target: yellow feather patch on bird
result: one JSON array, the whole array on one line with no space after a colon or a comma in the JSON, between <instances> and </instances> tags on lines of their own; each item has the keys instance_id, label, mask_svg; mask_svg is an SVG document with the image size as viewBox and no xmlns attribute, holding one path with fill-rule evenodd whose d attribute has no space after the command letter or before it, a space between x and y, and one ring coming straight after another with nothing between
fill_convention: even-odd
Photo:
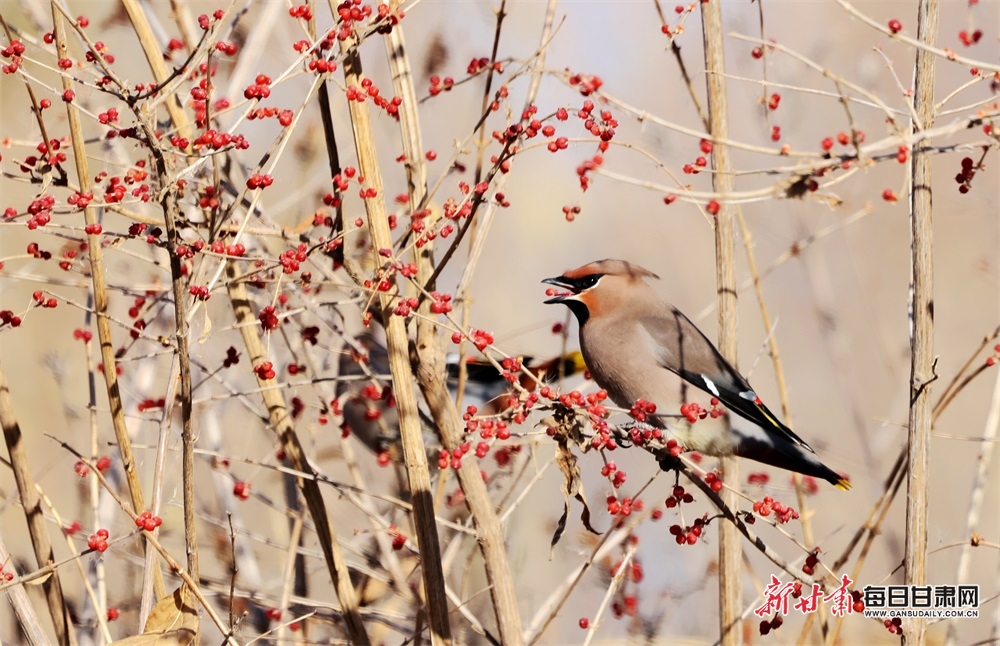
<instances>
[{"instance_id":1,"label":"yellow feather patch on bird","mask_svg":"<svg viewBox=\"0 0 1000 646\"><path fill-rule=\"evenodd\" d=\"M781 427L781 424L772 416L768 412L761 403L759 398L755 403L758 410L763 416L775 426L779 428Z\"/></svg>"},{"instance_id":2,"label":"yellow feather patch on bird","mask_svg":"<svg viewBox=\"0 0 1000 646\"><path fill-rule=\"evenodd\" d=\"M850 490L852 488L852 484L846 478L841 478L836 484L835 482L835 487L841 490L846 491Z\"/></svg>"}]
</instances>

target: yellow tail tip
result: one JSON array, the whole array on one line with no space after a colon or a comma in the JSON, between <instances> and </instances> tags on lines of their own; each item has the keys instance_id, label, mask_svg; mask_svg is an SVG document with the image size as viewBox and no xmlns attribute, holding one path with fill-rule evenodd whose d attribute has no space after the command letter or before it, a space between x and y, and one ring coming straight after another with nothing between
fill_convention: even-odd
<instances>
[{"instance_id":1,"label":"yellow tail tip","mask_svg":"<svg viewBox=\"0 0 1000 646\"><path fill-rule=\"evenodd\" d=\"M846 491L850 490L853 487L850 481L842 477L838 482L834 483L835 487L841 490Z\"/></svg>"}]
</instances>

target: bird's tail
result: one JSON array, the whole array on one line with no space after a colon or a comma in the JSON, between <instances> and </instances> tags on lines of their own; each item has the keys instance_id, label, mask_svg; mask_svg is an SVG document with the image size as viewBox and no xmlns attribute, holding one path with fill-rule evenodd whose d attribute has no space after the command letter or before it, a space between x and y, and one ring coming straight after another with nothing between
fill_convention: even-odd
<instances>
[{"instance_id":1,"label":"bird's tail","mask_svg":"<svg viewBox=\"0 0 1000 646\"><path fill-rule=\"evenodd\" d=\"M733 430L739 438L734 448L734 454L786 470L822 479L845 491L851 489L851 483L844 475L840 474L823 464L814 453L786 440L765 434L756 428L749 432L734 425Z\"/></svg>"}]
</instances>

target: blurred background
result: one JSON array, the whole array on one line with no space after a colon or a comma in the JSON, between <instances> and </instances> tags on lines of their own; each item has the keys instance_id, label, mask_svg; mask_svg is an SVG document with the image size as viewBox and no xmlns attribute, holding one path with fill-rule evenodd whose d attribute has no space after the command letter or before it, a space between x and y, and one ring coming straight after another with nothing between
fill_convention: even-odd
<instances>
[{"instance_id":1,"label":"blurred background","mask_svg":"<svg viewBox=\"0 0 1000 646\"><path fill-rule=\"evenodd\" d=\"M570 348L576 347L576 325L562 308L545 307L542 279L596 259L618 256L661 275L655 287L715 339L715 259L711 217L683 198L667 206L660 186L711 190L710 173L685 174L681 168L701 155L699 140L661 122L703 132L700 117L653 2L559 2L538 97L539 115L571 110L557 132L574 141L555 155L539 140L528 141L501 189L511 206L496 213L471 284L468 325L492 332L498 348L511 355L556 356L563 344L553 325L568 323ZM764 329L741 238L738 242L739 366L773 410L781 406L766 338L775 335L788 382L790 424L831 467L848 474L855 487L848 494L823 485L808 501L812 534L831 564L867 517L906 438L909 359L907 312L910 243L905 165L892 160L866 166L804 199L783 199L777 190L742 204L774 329ZM755 41L770 39L855 85L849 115L869 143L893 135L884 111L861 94L878 96L905 130L914 49L852 19L836 2L726 2L724 6L731 139L772 150L819 152L822 140L852 129L834 81L778 49L754 58ZM0 308L22 313L38 288L65 299L56 310L32 309L19 329L0 328L0 354L37 479L66 523L88 519L88 485L73 472L74 459L46 433L90 453L87 355L73 331L85 327L89 279L82 261L68 271L23 253L32 240L58 257L79 235L82 217L57 215L46 230L27 231L23 220L0 224ZM980 618L954 621L956 644L996 639L1000 569L1000 494L996 442L980 442L998 403L996 368L971 381L938 419L930 449L929 584L980 584ZM977 127L934 139L935 353L938 357L933 402L1000 322L1000 184L989 154L965 195L954 181L964 156L978 161L989 138ZM203 574L228 585L226 507L239 508L257 565L259 594L280 600L289 530L280 475L242 458L274 463L275 440L259 419L259 397L243 404L204 372L197 374L200 446L230 460L225 476L207 456L198 465L205 482ZM221 58L217 92L236 103L258 72L279 78L267 104L302 113L262 201L259 225L295 228L321 207L329 176L315 100L302 107L313 75L295 72L293 42L304 37L284 2L249 2L229 38L242 44L238 61ZM636 529L644 578L634 587L639 613L600 624L600 642L713 643L717 637L715 530L694 546L678 546L667 530L679 518L666 509L664 518ZM509 553L525 622L594 547L572 507L565 538L549 554L549 541L562 508L561 475L548 468L508 518ZM427 97L431 76L465 78L469 60L489 55L497 25L496 2L414 2L402 23L419 97ZM432 184L444 175L435 203L458 197L458 181L471 181L484 81L481 76L421 103L423 144L438 155L429 165ZM145 485L149 486L159 413L138 411L140 401L163 397L170 353L146 339L131 348L123 364L123 382ZM23 212L40 188L21 182L17 164L39 141L22 76L1 76L2 204ZM999 58L1000 2L943 3L939 45L994 65ZM148 245L134 239L106 252L109 283L133 288L112 295L112 311L122 322L142 291L158 294L170 283L164 254L153 267ZM127 20L111 3L70 2L70 12L90 17L89 35L108 44L121 77L147 83L150 75ZM988 80L972 84L968 65L938 60L937 95L944 100L936 127L962 122L999 99ZM563 70L601 77L603 95L589 98L619 121L614 140L584 193L576 169L598 151L575 113L584 99ZM496 50L508 77L536 52L547 6L539 2L509 2ZM856 582L859 587L902 582L904 510L902 493L884 521ZM242 349L223 290L194 321L192 352L204 366L219 366L230 344ZM579 618L593 616L608 588L607 567L587 574L540 643L580 642ZM338 419L326 420L312 402L297 426L317 464L334 479L345 478ZM731 152L738 193L783 186L798 160L736 149ZM0 469L2 539L26 572L32 569L30 547L10 470ZM661 7L671 26L687 16L675 43L701 106L705 103L700 17ZM131 548L107 552L110 602L135 612L141 564ZM406 191L397 123L380 111L375 121L387 200ZM120 174L142 154L133 141L99 142L103 128L90 118L91 170ZM51 25L46 4L4 3L3 16L30 43L28 55L52 67L34 20ZM178 431L168 458L164 541L182 555ZM340 303L335 312L313 306L303 315L328 318L349 331L359 329L355 289L342 274L318 299ZM331 491L329 503L352 562L363 560L368 521ZM882 26L895 17L908 35L916 33L915 2L860 2L853 6ZM244 122L236 129L254 144L240 159L253 166L281 131L274 119ZM46 119L65 135L65 118L51 69L27 62L35 88L54 103ZM634 492L658 471L648 453L619 451L614 457ZM855 615L843 625L842 643L894 643L882 624ZM344 165L356 165L339 72L334 75L334 121ZM757 500L766 493L797 507L788 474L745 462L741 473L770 472L771 485L747 490ZM776 568L748 547L744 598L749 608ZM374 37L361 48L366 75L391 94L384 44ZM967 527L972 479L980 453L992 460L978 523ZM760 638L751 612L745 630L749 643L791 643L806 620L794 611L779 632ZM395 491L395 474L361 452L357 459L372 490ZM590 476L585 482L598 529L607 529L608 481ZM98 375L98 454L115 455L103 381ZM320 375L335 375L342 343L332 334L314 350ZM958 581L958 561L972 529L994 545L974 550L964 580ZM321 598L329 580L321 559L308 558L310 596ZM454 291L465 267L465 243L438 283L441 291ZM759 534L790 560L800 555L788 539L758 523ZM224 383L243 392L256 388L245 357ZM248 250L273 258L296 240L285 243L274 237L247 242ZM153 334L170 334L174 314L162 305L146 318ZM523 74L509 83L510 109L518 118L530 77ZM674 479L662 475L641 495L648 505L660 505ZM168 6L146 4L167 38L178 35ZM94 115L117 103L83 88L79 103ZM241 503L227 492L235 481L250 481L255 495ZM83 599L77 568L64 567L69 597ZM532 456L528 475L540 471L553 449L542 444ZM105 211L104 230L124 233L130 221ZM344 206L348 222L364 213L353 187ZM597 476L600 457L582 456L584 475ZM489 131L509 124L506 106L489 120ZM16 623L6 616L0 638L17 641ZM958 32L985 31L976 45L964 47ZM191 17L218 7L207 3L183 3ZM485 593L471 605L482 618L491 615ZM346 244L349 254L361 254L365 239L354 235ZM930 627L933 642L945 641L946 622ZM118 344L129 345L128 329L114 326ZM225 128L235 124L239 110L219 117ZM257 305L270 304L275 290L262 290ZM111 534L129 529L118 513ZM823 642L815 623L806 642ZM157 216L150 205L134 204L135 211ZM794 522L785 528L801 540L802 528ZM780 93L777 110L761 99ZM453 157L469 170L448 172ZM581 208L570 223L563 206ZM986 349L972 359L978 366L991 354ZM306 399L308 387L288 389ZM476 551L468 540L461 559ZM882 199L888 188L900 201Z\"/></svg>"}]
</instances>

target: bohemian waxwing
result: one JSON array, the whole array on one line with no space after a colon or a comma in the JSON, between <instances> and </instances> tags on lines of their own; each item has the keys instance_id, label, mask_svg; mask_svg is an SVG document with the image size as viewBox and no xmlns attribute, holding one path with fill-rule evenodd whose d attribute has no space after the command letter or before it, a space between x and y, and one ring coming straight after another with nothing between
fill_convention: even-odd
<instances>
[{"instance_id":1,"label":"bohemian waxwing","mask_svg":"<svg viewBox=\"0 0 1000 646\"><path fill-rule=\"evenodd\" d=\"M341 403L345 427L372 452L394 462L402 462L399 423L389 372L388 350L372 332L365 330L355 338L355 349L345 348L340 358L336 394ZM462 406L473 405L484 415L494 415L506 409L508 396L513 391L510 382L488 361L467 357L466 362L468 375ZM548 384L584 371L584 363L580 352L571 352L565 356L538 363L528 357L523 360L524 368ZM436 465L441 447L430 416L421 411L421 420L429 463ZM456 354L447 358L448 387L453 396L457 394L458 358ZM530 392L535 390L538 382L520 373L520 385Z\"/></svg>"},{"instance_id":2,"label":"bohemian waxwing","mask_svg":"<svg viewBox=\"0 0 1000 646\"><path fill-rule=\"evenodd\" d=\"M752 424L733 419L732 429L704 430L696 424L684 430L670 429L685 448L717 456L736 455L788 470L824 479L845 490L851 486L846 479L821 463L812 448L787 427L765 406L744 377L731 366L702 332L682 313L662 298L644 279L658 277L650 271L622 260L608 259L590 263L544 282L570 291L546 300L547 304L564 303L578 318L581 350L593 379L617 405L628 409L640 398L664 407L676 386L668 373L673 373L717 398L731 411ZM647 422L666 430L663 419L651 415Z\"/></svg>"},{"instance_id":3,"label":"bohemian waxwing","mask_svg":"<svg viewBox=\"0 0 1000 646\"><path fill-rule=\"evenodd\" d=\"M487 360L469 356L465 358L467 377L461 409L469 405L475 405L481 415L496 415L507 409L509 396L514 393L511 383ZM572 351L561 357L555 357L539 363L534 357L526 356L521 359L523 371L517 373L518 382L521 388L533 393L540 383L552 384L584 372L586 368L582 355L579 351ZM448 355L447 360L448 387L453 396L457 395L457 388L459 373L459 355Z\"/></svg>"},{"instance_id":4,"label":"bohemian waxwing","mask_svg":"<svg viewBox=\"0 0 1000 646\"><path fill-rule=\"evenodd\" d=\"M389 373L388 349L370 332L364 331L356 337L356 343L364 352L346 349L340 357L336 395L341 401L344 424L347 430L362 442L372 452L394 462L401 463L403 458L400 440L399 419ZM421 422L428 459L433 465L437 461L440 444L432 422L421 410Z\"/></svg>"}]
</instances>

